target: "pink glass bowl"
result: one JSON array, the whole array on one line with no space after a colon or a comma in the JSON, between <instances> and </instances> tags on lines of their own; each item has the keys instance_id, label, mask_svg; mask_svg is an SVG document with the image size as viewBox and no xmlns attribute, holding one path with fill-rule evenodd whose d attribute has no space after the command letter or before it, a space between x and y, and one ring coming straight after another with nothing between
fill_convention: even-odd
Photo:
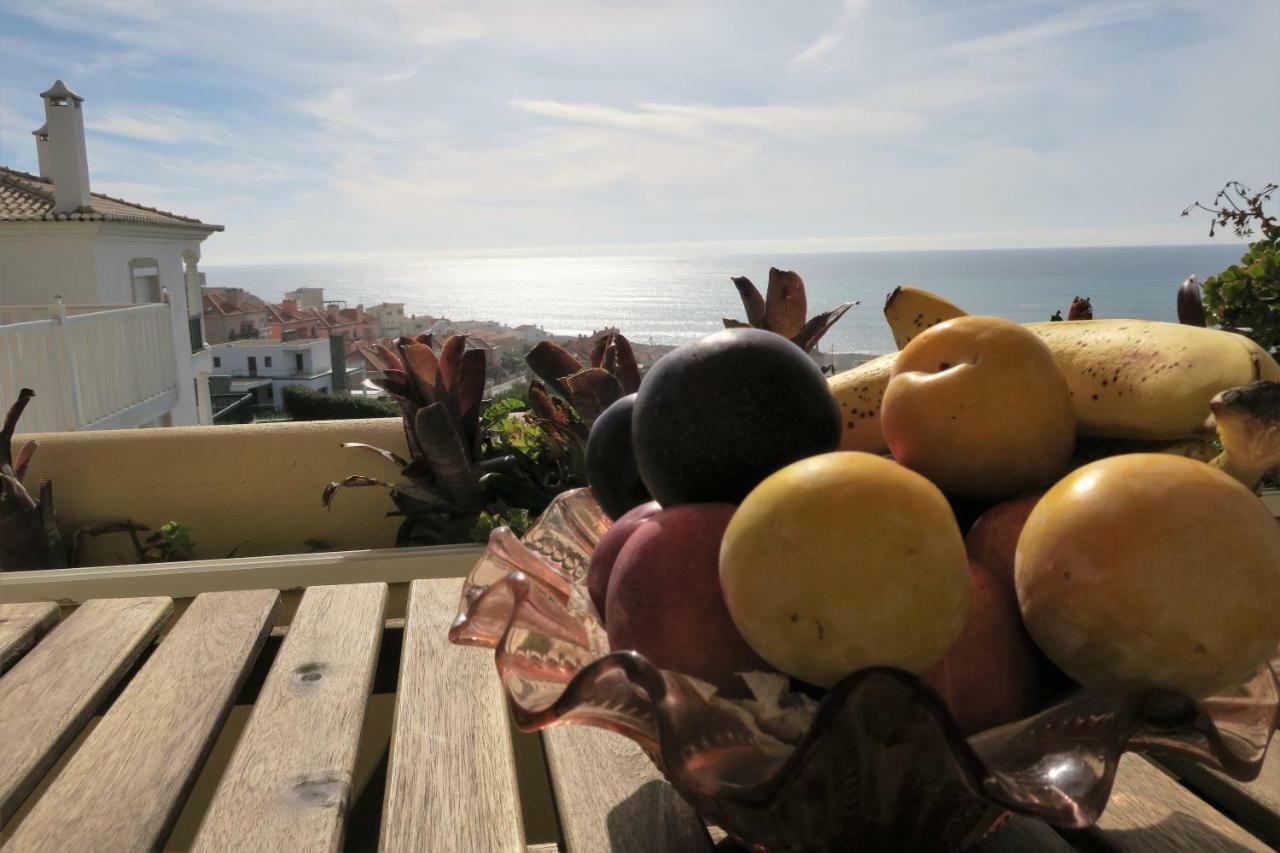
<instances>
[{"instance_id":1,"label":"pink glass bowl","mask_svg":"<svg viewBox=\"0 0 1280 853\"><path fill-rule=\"evenodd\" d=\"M1120 755L1127 750L1190 759L1247 782L1258 775L1280 708L1280 657L1235 692L1198 702L1163 690L1121 695L1082 692L1025 720L965 738L934 690L909 672L873 667L853 673L826 694L806 730L789 744L769 733L777 730L755 704L712 696L710 687L684 675L659 669L633 651L611 652L603 627L586 593L585 576L592 549L610 523L587 489L561 494L521 541L505 528L494 531L484 554L467 577L450 641L495 649L497 666L516 724L528 732L559 723L606 727L637 742L676 789L700 814L746 845L761 850L956 850L974 843L996 828L1009 813L1033 816L1062 827L1086 827L1097 819L1107 803ZM790 694L782 703L804 701Z\"/></svg>"}]
</instances>

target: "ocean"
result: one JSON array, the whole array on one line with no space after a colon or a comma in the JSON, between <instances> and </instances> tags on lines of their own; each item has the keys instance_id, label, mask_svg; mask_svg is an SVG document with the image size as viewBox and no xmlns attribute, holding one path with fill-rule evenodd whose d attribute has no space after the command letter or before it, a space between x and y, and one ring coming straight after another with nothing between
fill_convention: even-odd
<instances>
[{"instance_id":1,"label":"ocean","mask_svg":"<svg viewBox=\"0 0 1280 853\"><path fill-rule=\"evenodd\" d=\"M241 287L273 302L297 287L324 287L326 298L368 305L384 301L405 303L406 311L456 320L495 320L512 326L530 322L558 334L582 334L615 325L633 341L678 344L722 328L721 317L745 319L731 276L746 275L764 292L770 265L797 271L806 282L810 314L853 299L860 302L822 339L822 351L880 353L893 350L893 342L881 312L885 296L897 285L910 284L935 291L975 314L993 314L1020 321L1047 320L1056 309L1066 314L1074 295L1091 298L1096 318L1115 317L1176 321L1175 296L1178 285L1189 275L1213 275L1240 258L1244 246L1226 243L1196 246L735 255L690 257L614 256L448 259L383 262L205 266L207 285Z\"/></svg>"}]
</instances>

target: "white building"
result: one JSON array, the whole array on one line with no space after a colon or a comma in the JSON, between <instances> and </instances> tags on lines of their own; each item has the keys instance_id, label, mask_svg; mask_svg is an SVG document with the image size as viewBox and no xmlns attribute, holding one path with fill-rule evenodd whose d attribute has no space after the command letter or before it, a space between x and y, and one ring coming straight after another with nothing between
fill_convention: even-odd
<instances>
[{"instance_id":1,"label":"white building","mask_svg":"<svg viewBox=\"0 0 1280 853\"><path fill-rule=\"evenodd\" d=\"M0 357L10 361L8 375L0 375L1 406L7 406L18 385L33 387L38 395L59 393L52 385L74 380L75 412L56 429L71 429L211 423L207 381L209 366L202 325L198 267L202 242L221 226L91 192L84 134L83 99L58 80L42 97L47 124L34 132L40 175L0 167L0 306L10 306L8 325L0 328L11 341ZM33 324L48 322L59 296L77 325L75 346L64 328L61 338L72 377L41 371L36 346L55 346L49 330ZM156 336L153 319L165 314L172 333ZM169 383L171 387L136 401L138 386L153 390ZM115 395L98 393L115 385L126 389ZM127 306L164 306L131 313ZM39 423L38 405L33 403L31 423ZM21 311L46 306L31 316ZM91 405L89 398L96 394L102 399Z\"/></svg>"},{"instance_id":2,"label":"white building","mask_svg":"<svg viewBox=\"0 0 1280 853\"><path fill-rule=\"evenodd\" d=\"M311 308L322 309L326 305L323 288L315 287L305 287L296 289L285 294L285 299L294 300L299 308Z\"/></svg>"},{"instance_id":3,"label":"white building","mask_svg":"<svg viewBox=\"0 0 1280 853\"><path fill-rule=\"evenodd\" d=\"M379 326L379 335L384 338L395 338L405 334L406 322L407 318L404 312L405 303L384 303L372 305L366 309L367 313L376 318Z\"/></svg>"},{"instance_id":4,"label":"white building","mask_svg":"<svg viewBox=\"0 0 1280 853\"><path fill-rule=\"evenodd\" d=\"M332 391L334 387L334 369L331 351L335 341L341 347L341 338L303 338L287 341L261 340L238 340L210 347L212 375L231 377L230 392L237 394L254 393L256 405L271 404L278 412L282 407L282 389L289 385L300 385L315 390ZM364 378L364 367L358 363L346 367L346 389L359 388Z\"/></svg>"}]
</instances>

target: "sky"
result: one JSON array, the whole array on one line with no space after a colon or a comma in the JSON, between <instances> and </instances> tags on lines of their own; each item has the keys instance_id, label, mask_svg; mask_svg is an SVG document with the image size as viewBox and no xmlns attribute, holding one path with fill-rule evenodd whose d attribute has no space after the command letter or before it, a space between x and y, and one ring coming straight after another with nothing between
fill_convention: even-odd
<instances>
[{"instance_id":1,"label":"sky","mask_svg":"<svg viewBox=\"0 0 1280 853\"><path fill-rule=\"evenodd\" d=\"M59 77L84 98L92 189L227 226L204 246L205 262L289 261L410 255L586 251L923 249L1200 243L1207 241L1208 220L1178 217L1186 203L1209 198L1229 178L1257 186L1280 178L1280 78L1274 52L1280 33L1280 2L1273 0L1109 0L1095 3L1046 0L855 0L772 2L668 0L637 2L442 0L250 0L96 0L0 0L0 164L35 172L33 130L44 121L39 93Z\"/></svg>"}]
</instances>

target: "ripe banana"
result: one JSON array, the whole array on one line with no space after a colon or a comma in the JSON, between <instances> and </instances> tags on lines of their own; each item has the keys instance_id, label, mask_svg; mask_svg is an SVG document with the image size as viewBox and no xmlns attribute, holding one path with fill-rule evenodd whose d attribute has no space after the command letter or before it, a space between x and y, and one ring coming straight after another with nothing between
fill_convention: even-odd
<instances>
[{"instance_id":1,"label":"ripe banana","mask_svg":"<svg viewBox=\"0 0 1280 853\"><path fill-rule=\"evenodd\" d=\"M881 428L880 417L881 401L890 378L897 354L888 353L828 379L829 386L840 406L843 430L840 450L856 450L885 455L889 451Z\"/></svg>"},{"instance_id":2,"label":"ripe banana","mask_svg":"<svg viewBox=\"0 0 1280 853\"><path fill-rule=\"evenodd\" d=\"M965 311L944 298L928 291L910 286L899 286L888 296L884 308L884 313L893 333L897 347L900 351L917 335L926 329L941 322L966 315Z\"/></svg>"},{"instance_id":3,"label":"ripe banana","mask_svg":"<svg viewBox=\"0 0 1280 853\"><path fill-rule=\"evenodd\" d=\"M1190 439L1171 441L1136 441L1120 439L1082 438L1077 444L1071 467L1075 468L1104 457L1133 453L1167 453L1199 460L1219 468L1251 489L1256 488L1264 475L1280 466L1280 381L1262 380L1229 389L1216 395L1210 404L1216 426L1216 438Z\"/></svg>"},{"instance_id":4,"label":"ripe banana","mask_svg":"<svg viewBox=\"0 0 1280 853\"><path fill-rule=\"evenodd\" d=\"M1071 388L1080 435L1141 440L1172 440L1213 436L1210 401L1218 392L1262 379L1280 380L1280 366L1257 344L1238 334L1178 324L1138 320L1087 320L1026 324L1050 347ZM884 311L897 341L907 341L931 324L963 314L953 303L921 289L902 287L890 295ZM848 387L842 373L831 379L833 389ZM862 401L878 413L879 400ZM874 444L865 434L858 441ZM873 361L855 370L865 370Z\"/></svg>"},{"instance_id":5,"label":"ripe banana","mask_svg":"<svg viewBox=\"0 0 1280 853\"><path fill-rule=\"evenodd\" d=\"M1214 434L1210 402L1218 392L1262 379L1280 380L1280 367L1260 346L1242 335L1180 324L1133 320L1096 320L1026 324L1049 346L1072 391L1079 431L1085 435L1115 438L1169 440Z\"/></svg>"}]
</instances>

